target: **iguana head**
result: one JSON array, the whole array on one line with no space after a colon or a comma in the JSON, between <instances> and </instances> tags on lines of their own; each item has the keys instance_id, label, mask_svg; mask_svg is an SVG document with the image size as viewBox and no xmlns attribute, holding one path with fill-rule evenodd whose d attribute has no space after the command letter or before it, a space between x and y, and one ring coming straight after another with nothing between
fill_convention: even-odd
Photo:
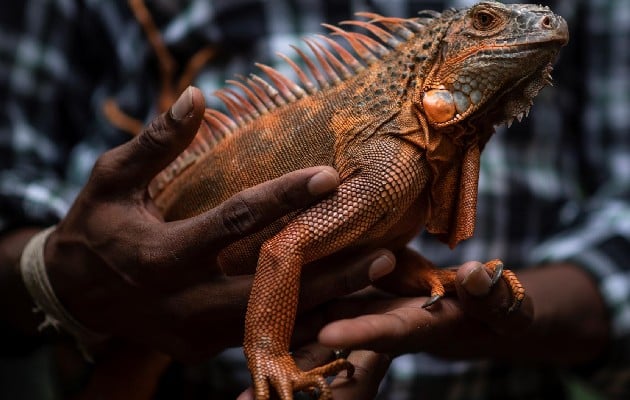
<instances>
[{"instance_id":1,"label":"iguana head","mask_svg":"<svg viewBox=\"0 0 630 400\"><path fill-rule=\"evenodd\" d=\"M559 49L568 42L568 29L565 21L545 7L519 4L504 5L496 2L483 2L466 10L443 13L431 30L439 34L440 40L431 47L430 66L414 99L424 131L422 147L426 150L426 157L433 174L430 192L430 213L426 225L428 231L433 233L452 247L474 233L480 153L493 131L495 125L521 118L530 108L534 97L551 80L550 73Z\"/></svg>"},{"instance_id":2,"label":"iguana head","mask_svg":"<svg viewBox=\"0 0 630 400\"><path fill-rule=\"evenodd\" d=\"M429 124L435 128L443 128L473 118L475 123L465 125L494 125L520 118L529 110L533 99L544 86L550 83L552 65L560 48L568 42L568 28L564 19L543 6L514 4L506 5L495 2L483 2L454 14L453 19L438 46L434 64L423 83L420 94L420 103Z\"/></svg>"}]
</instances>

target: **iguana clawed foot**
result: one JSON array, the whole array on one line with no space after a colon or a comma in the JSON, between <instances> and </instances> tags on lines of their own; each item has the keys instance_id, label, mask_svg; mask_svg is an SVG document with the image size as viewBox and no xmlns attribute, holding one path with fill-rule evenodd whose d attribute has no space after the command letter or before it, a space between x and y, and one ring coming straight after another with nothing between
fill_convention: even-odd
<instances>
[{"instance_id":1,"label":"iguana clawed foot","mask_svg":"<svg viewBox=\"0 0 630 400\"><path fill-rule=\"evenodd\" d=\"M254 383L255 399L260 400L269 400L272 386L282 400L292 400L294 392L303 390L310 391L316 390L319 395L318 400L332 400L332 392L324 377L335 375L345 369L350 377L354 372L353 364L344 359L337 359L327 364L308 371L302 371L297 366L289 353L279 356L271 356L261 355L254 360L252 372Z\"/></svg>"},{"instance_id":2,"label":"iguana clawed foot","mask_svg":"<svg viewBox=\"0 0 630 400\"><path fill-rule=\"evenodd\" d=\"M484 266L492 273L491 286L494 286L502 278L504 279L511 291L513 300L508 312L512 312L518 309L524 298L525 294L525 290L516 276L511 270L505 269L503 263L499 260L495 259L485 263Z\"/></svg>"},{"instance_id":3,"label":"iguana clawed foot","mask_svg":"<svg viewBox=\"0 0 630 400\"><path fill-rule=\"evenodd\" d=\"M485 268L491 273L491 286L495 286L502 277L505 280L509 287L512 293L513 301L508 312L512 312L518 309L524 298L524 289L515 274L510 270L504 269L503 263L499 260L493 260L484 264ZM434 270L423 272L424 277L430 285L431 289L431 297L424 303L422 307L427 308L434 304L445 295L446 291L445 287L453 287L456 273L454 270L450 273L443 271L438 273Z\"/></svg>"}]
</instances>

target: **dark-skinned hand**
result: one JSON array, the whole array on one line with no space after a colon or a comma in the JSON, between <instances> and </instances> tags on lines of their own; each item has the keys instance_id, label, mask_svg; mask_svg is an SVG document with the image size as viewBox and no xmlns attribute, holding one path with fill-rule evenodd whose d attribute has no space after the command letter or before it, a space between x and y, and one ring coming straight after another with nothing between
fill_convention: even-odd
<instances>
[{"instance_id":1,"label":"dark-skinned hand","mask_svg":"<svg viewBox=\"0 0 630 400\"><path fill-rule=\"evenodd\" d=\"M602 297L594 280L580 267L571 263L552 263L524 269L516 273L525 289L525 298L518 309L508 312L513 303L512 293L504 279L499 279L495 285L491 284L490 272L478 262L466 262L456 270L455 294L443 298L428 308L422 308L427 297L394 297L381 293L340 300L330 307L327 319L332 322L319 331L319 341L330 348L367 349L395 356L404 353L423 352L454 359L484 358L521 363L525 362L550 363L555 365L574 366L593 361L605 349L609 339L610 326ZM396 270L383 279L389 283L397 282L402 290L408 293L413 290L415 280L409 276L410 266L428 262L415 252L407 250L398 255Z\"/></svg>"},{"instance_id":2,"label":"dark-skinned hand","mask_svg":"<svg viewBox=\"0 0 630 400\"><path fill-rule=\"evenodd\" d=\"M350 377L345 370L338 374L333 380L330 385L335 400L373 399L376 395L381 381L385 375L391 362L391 357L368 350L355 350L344 356L354 365L354 372ZM318 343L314 342L296 349L292 354L297 364L301 369L306 371L333 361L335 353L329 348ZM238 400L254 400L254 392L252 386L239 395ZM295 399L302 399L313 398L309 394Z\"/></svg>"},{"instance_id":3,"label":"dark-skinned hand","mask_svg":"<svg viewBox=\"0 0 630 400\"><path fill-rule=\"evenodd\" d=\"M492 287L490 274L480 262L468 262L458 268L456 278L456 293L443 298L428 308L422 307L429 297L396 297L377 291L341 300L331 307L328 318L335 320L323 328L318 335L320 343L331 348L356 349L368 349L393 356L405 353L426 352L440 356L460 359L499 356L508 349L496 345L525 333L533 321L534 310L531 298L527 295L518 310L508 312L513 300L511 293L505 281L501 279ZM393 275L405 270L405 264L428 261L408 250L397 258L398 267ZM386 279L401 279L402 286L413 286L414 280L393 276ZM404 287L403 291L411 291L412 287Z\"/></svg>"},{"instance_id":4,"label":"dark-skinned hand","mask_svg":"<svg viewBox=\"0 0 630 400\"><path fill-rule=\"evenodd\" d=\"M45 249L45 260L51 283L59 299L73 317L92 330L160 350L182 360L197 360L210 356L226 347L240 344L245 310L252 280L251 276L227 277L220 271L215 258L224 247L244 236L260 229L281 216L307 206L336 188L340 180L335 170L329 167L315 167L297 171L238 193L214 209L187 220L163 222L147 192L148 183L190 143L200 124L206 106L199 89L189 88L168 112L154 119L139 136L101 156L95 165L89 180L68 213L48 240ZM307 308L359 289L393 269L394 259L390 252L377 251L357 256L341 269L331 258L314 268L306 268L302 300Z\"/></svg>"},{"instance_id":5,"label":"dark-skinned hand","mask_svg":"<svg viewBox=\"0 0 630 400\"><path fill-rule=\"evenodd\" d=\"M505 281L500 280L492 287L490 273L479 262L470 262L462 265L457 271L456 291L428 308L423 308L429 297L400 297L374 288L370 288L324 305L325 311L321 308L302 316L302 322L295 335L306 343L309 337L301 331L312 332L325 325L319 333L318 341L309 343L297 348L293 353L299 366L306 370L331 362L335 349L348 350L348 358L355 367L355 374L348 378L344 372L335 377L331 385L335 399L370 399L376 396L380 382L385 375L392 358L403 353L425 352L457 359L484 356L501 351L495 344L498 337L509 338L523 333L532 322L533 310L531 300L526 297L518 310L508 313L513 299ZM410 249L398 253L396 269L385 277L387 287L406 294L427 292L425 286L415 276L419 264L430 265L428 261ZM250 388L240 396L239 400L253 400L253 393Z\"/></svg>"},{"instance_id":6,"label":"dark-skinned hand","mask_svg":"<svg viewBox=\"0 0 630 400\"><path fill-rule=\"evenodd\" d=\"M391 358L404 353L422 352L453 359L491 359L517 363L551 364L558 366L576 366L591 362L602 354L609 342L610 326L603 300L593 279L580 267L571 263L554 263L532 267L518 272L518 276L525 289L526 295L520 307L512 312L513 298L506 282L500 278L493 286L490 272L479 262L467 262L455 270L454 292L427 308L423 308L429 297L417 295L426 291L425 285L417 278L418 265L430 265L428 261L412 250L406 249L397 255L396 269L375 284L397 291L398 296L371 287L342 299L337 299L303 315L295 335L298 339L294 353L300 365L307 369L326 363L333 357L333 349L344 349L356 364L358 374L353 379L340 375L332 382L336 399L373 398ZM317 343L307 334L319 330ZM248 398L250 392L245 392L239 400Z\"/></svg>"}]
</instances>

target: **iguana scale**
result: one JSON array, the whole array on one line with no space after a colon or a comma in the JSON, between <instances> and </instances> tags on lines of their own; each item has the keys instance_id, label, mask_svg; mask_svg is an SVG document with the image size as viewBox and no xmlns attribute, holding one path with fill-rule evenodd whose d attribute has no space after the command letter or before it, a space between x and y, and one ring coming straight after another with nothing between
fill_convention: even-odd
<instances>
[{"instance_id":1,"label":"iguana scale","mask_svg":"<svg viewBox=\"0 0 630 400\"><path fill-rule=\"evenodd\" d=\"M353 367L343 359L308 372L298 369L288 351L298 303L300 273L302 265L348 247L361 245L382 246L399 251L423 226L452 247L473 234L475 218L480 152L498 124L512 121L527 113L537 92L550 82L551 63L568 39L567 23L545 7L484 2L468 9L421 12L418 18L392 18L370 13L358 13L365 20L344 22L366 30L365 34L326 25L333 34L346 40L347 49L327 36L304 40L314 57L294 47L306 66L303 70L287 57L282 56L295 71L301 83L295 83L268 66L259 65L268 80L253 74L218 92L232 116L208 109L194 143L152 182L151 194L167 221L190 217L212 208L239 191L297 169L326 164L338 169L342 183L333 194L311 207L281 219L264 230L232 244L220 254L220 265L226 274L256 273L246 315L244 347L258 399L269 399L272 386L282 399L291 399L293 391L317 387L323 400L332 397L323 377ZM454 274L425 269L417 272L431 292L430 305L452 287ZM497 261L485 265L509 282L517 306L525 293L515 276Z\"/></svg>"}]
</instances>

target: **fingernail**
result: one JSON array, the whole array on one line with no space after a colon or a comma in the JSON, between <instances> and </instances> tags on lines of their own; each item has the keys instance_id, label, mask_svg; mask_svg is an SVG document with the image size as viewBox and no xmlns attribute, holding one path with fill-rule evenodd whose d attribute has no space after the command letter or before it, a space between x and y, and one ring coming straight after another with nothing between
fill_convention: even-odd
<instances>
[{"instance_id":1,"label":"fingernail","mask_svg":"<svg viewBox=\"0 0 630 400\"><path fill-rule=\"evenodd\" d=\"M238 400L253 400L253 389L250 387L239 395L237 399Z\"/></svg>"},{"instance_id":2,"label":"fingernail","mask_svg":"<svg viewBox=\"0 0 630 400\"><path fill-rule=\"evenodd\" d=\"M339 182L338 175L328 170L322 170L310 178L307 184L307 188L309 192L313 195L318 195L323 194L329 192L338 186Z\"/></svg>"},{"instance_id":3,"label":"fingernail","mask_svg":"<svg viewBox=\"0 0 630 400\"><path fill-rule=\"evenodd\" d=\"M491 285L491 280L486 271L484 267L480 264L471 270L465 277L462 282L462 286L465 288L468 293L474 296L479 296L479 297L487 295L490 291Z\"/></svg>"},{"instance_id":4,"label":"fingernail","mask_svg":"<svg viewBox=\"0 0 630 400\"><path fill-rule=\"evenodd\" d=\"M189 86L180 96L176 101L171 108L171 115L174 120L179 121L181 120L191 113L193 109L192 92L192 88Z\"/></svg>"},{"instance_id":5,"label":"fingernail","mask_svg":"<svg viewBox=\"0 0 630 400\"><path fill-rule=\"evenodd\" d=\"M395 264L391 257L385 255L381 255L373 261L369 268L368 274L370 281L374 281L388 274L393 271Z\"/></svg>"}]
</instances>

